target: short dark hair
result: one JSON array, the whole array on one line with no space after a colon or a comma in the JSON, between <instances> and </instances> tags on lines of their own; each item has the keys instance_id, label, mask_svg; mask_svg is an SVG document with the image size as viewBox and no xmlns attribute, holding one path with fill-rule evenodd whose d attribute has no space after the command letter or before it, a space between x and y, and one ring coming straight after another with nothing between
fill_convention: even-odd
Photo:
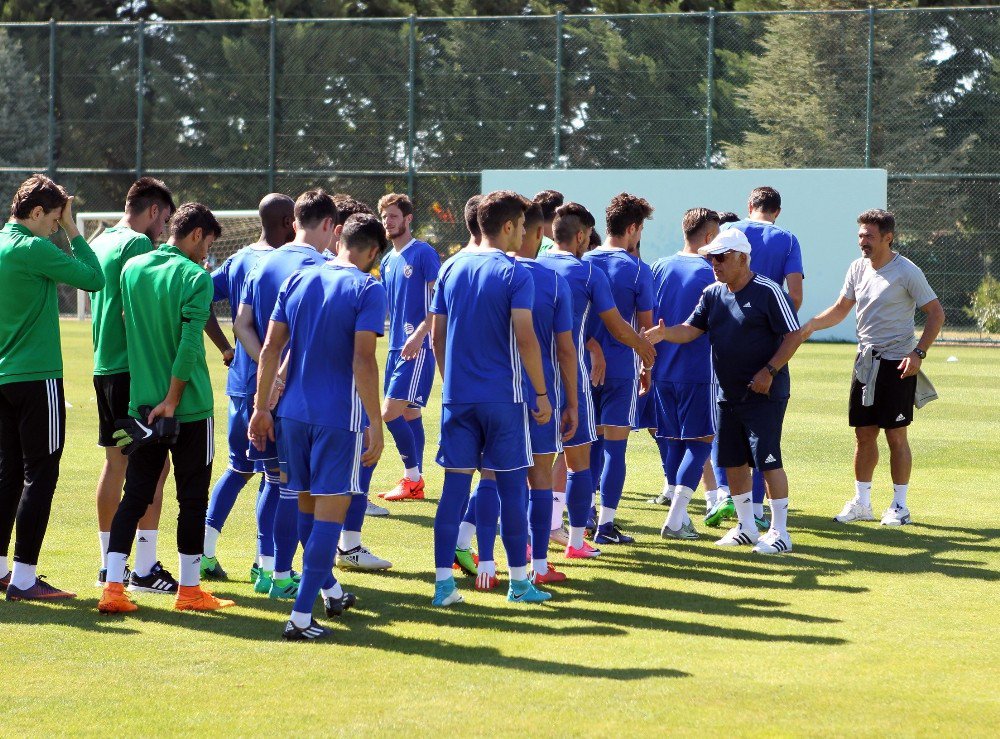
<instances>
[{"instance_id":1,"label":"short dark hair","mask_svg":"<svg viewBox=\"0 0 1000 739\"><path fill-rule=\"evenodd\" d=\"M716 211L702 207L687 210L682 219L682 228L685 238L690 238L700 231L709 223L720 223L719 215Z\"/></svg>"},{"instance_id":2,"label":"short dark hair","mask_svg":"<svg viewBox=\"0 0 1000 739\"><path fill-rule=\"evenodd\" d=\"M296 199L294 207L294 215L296 223L305 228L314 227L327 218L331 218L335 226L340 222L338 218L338 210L331 196L321 188L316 188L303 193Z\"/></svg>"},{"instance_id":3,"label":"short dark hair","mask_svg":"<svg viewBox=\"0 0 1000 739\"><path fill-rule=\"evenodd\" d=\"M606 223L607 231L610 236L624 236L629 226L641 224L645 220L651 218L653 209L649 202L643 198L623 192L613 198L606 210Z\"/></svg>"},{"instance_id":4,"label":"short dark hair","mask_svg":"<svg viewBox=\"0 0 1000 739\"><path fill-rule=\"evenodd\" d=\"M591 249L601 245L602 241L601 235L595 229L591 231L588 246L588 251Z\"/></svg>"},{"instance_id":5,"label":"short dark hair","mask_svg":"<svg viewBox=\"0 0 1000 739\"><path fill-rule=\"evenodd\" d=\"M464 208L464 215L466 226L472 237L478 240L482 234L479 226L477 217L478 207L482 200L483 196L479 193L469 198Z\"/></svg>"},{"instance_id":6,"label":"short dark hair","mask_svg":"<svg viewBox=\"0 0 1000 739\"><path fill-rule=\"evenodd\" d=\"M877 227L881 235L888 233L895 233L895 217L892 212L882 209L870 209L858 215L857 222L860 225L873 225Z\"/></svg>"},{"instance_id":7,"label":"short dark hair","mask_svg":"<svg viewBox=\"0 0 1000 739\"><path fill-rule=\"evenodd\" d=\"M375 215L374 211L365 203L354 198L346 194L340 193L332 195L332 198L337 210L337 222L341 224L346 224L347 219L351 216L357 214L362 214Z\"/></svg>"},{"instance_id":8,"label":"short dark hair","mask_svg":"<svg viewBox=\"0 0 1000 739\"><path fill-rule=\"evenodd\" d=\"M482 234L486 236L495 236L500 233L505 223L509 221L514 221L525 212L532 203L516 192L509 190L500 190L489 193L483 197L477 209L477 219Z\"/></svg>"},{"instance_id":9,"label":"short dark hair","mask_svg":"<svg viewBox=\"0 0 1000 739\"><path fill-rule=\"evenodd\" d=\"M155 204L168 208L171 213L175 212L177 208L171 192L164 182L152 177L144 176L135 181L130 188L126 196L125 209L128 214L136 215L143 212Z\"/></svg>"},{"instance_id":10,"label":"short dark hair","mask_svg":"<svg viewBox=\"0 0 1000 739\"><path fill-rule=\"evenodd\" d=\"M545 222L545 219L543 213L543 208L536 202L532 202L529 207L525 210L525 215L524 228L533 228Z\"/></svg>"},{"instance_id":11,"label":"short dark hair","mask_svg":"<svg viewBox=\"0 0 1000 739\"><path fill-rule=\"evenodd\" d=\"M748 200L748 206L750 210L758 210L767 213L772 213L781 209L781 197L777 190L768 186L758 187L751 191Z\"/></svg>"},{"instance_id":12,"label":"short dark hair","mask_svg":"<svg viewBox=\"0 0 1000 739\"><path fill-rule=\"evenodd\" d=\"M564 195L560 192L551 189L541 191L534 196L532 200L541 207L544 222L550 222L554 219L557 208L564 204Z\"/></svg>"},{"instance_id":13,"label":"short dark hair","mask_svg":"<svg viewBox=\"0 0 1000 739\"><path fill-rule=\"evenodd\" d=\"M386 251L388 244L387 236L380 220L374 214L366 213L356 213L351 215L345 220L341 234L341 238L348 249L361 250L376 247L380 253Z\"/></svg>"},{"instance_id":14,"label":"short dark hair","mask_svg":"<svg viewBox=\"0 0 1000 739\"><path fill-rule=\"evenodd\" d=\"M70 197L65 189L43 174L32 174L17 189L11 203L11 216L20 219L28 218L33 209L40 206L46 214L56 209L62 209Z\"/></svg>"},{"instance_id":15,"label":"short dark hair","mask_svg":"<svg viewBox=\"0 0 1000 739\"><path fill-rule=\"evenodd\" d=\"M562 244L570 242L576 234L596 225L596 221L588 209L579 203L569 202L556 209L553 224L553 234L557 243Z\"/></svg>"},{"instance_id":16,"label":"short dark hair","mask_svg":"<svg viewBox=\"0 0 1000 739\"><path fill-rule=\"evenodd\" d=\"M183 239L197 228L201 228L203 232L203 238L211 233L217 238L222 235L222 227L210 209L201 203L189 202L178 207L171 220L170 227L171 238L178 239Z\"/></svg>"},{"instance_id":17,"label":"short dark hair","mask_svg":"<svg viewBox=\"0 0 1000 739\"><path fill-rule=\"evenodd\" d=\"M384 211L387 207L395 206L399 209L404 217L413 214L413 203L407 195L400 193L390 193L380 198L377 205L379 212Z\"/></svg>"},{"instance_id":18,"label":"short dark hair","mask_svg":"<svg viewBox=\"0 0 1000 739\"><path fill-rule=\"evenodd\" d=\"M741 220L740 216L733 212L725 212L717 212L719 224L723 224L737 222Z\"/></svg>"}]
</instances>

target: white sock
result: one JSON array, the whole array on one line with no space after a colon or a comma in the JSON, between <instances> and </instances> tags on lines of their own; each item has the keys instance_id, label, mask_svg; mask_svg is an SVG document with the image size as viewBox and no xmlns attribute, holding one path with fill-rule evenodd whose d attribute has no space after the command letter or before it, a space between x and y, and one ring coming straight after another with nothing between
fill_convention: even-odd
<instances>
[{"instance_id":1,"label":"white sock","mask_svg":"<svg viewBox=\"0 0 1000 739\"><path fill-rule=\"evenodd\" d=\"M906 500L908 488L908 484L894 484L893 487L894 491L893 500L894 504L899 507L906 507Z\"/></svg>"},{"instance_id":2,"label":"white sock","mask_svg":"<svg viewBox=\"0 0 1000 739\"><path fill-rule=\"evenodd\" d=\"M519 581L527 579L527 566L513 567L508 568L511 581Z\"/></svg>"},{"instance_id":3,"label":"white sock","mask_svg":"<svg viewBox=\"0 0 1000 739\"><path fill-rule=\"evenodd\" d=\"M599 509L599 515L598 526L608 523L612 523L615 519L616 509L601 506Z\"/></svg>"},{"instance_id":4,"label":"white sock","mask_svg":"<svg viewBox=\"0 0 1000 739\"><path fill-rule=\"evenodd\" d=\"M99 540L101 552L101 569L107 569L107 556L110 537L110 531L99 531Z\"/></svg>"},{"instance_id":5,"label":"white sock","mask_svg":"<svg viewBox=\"0 0 1000 739\"><path fill-rule=\"evenodd\" d=\"M735 507L740 527L745 530L755 530L755 523L753 519L753 514L752 491L740 494L735 494L731 496Z\"/></svg>"},{"instance_id":6,"label":"white sock","mask_svg":"<svg viewBox=\"0 0 1000 739\"><path fill-rule=\"evenodd\" d=\"M669 498L672 497L675 488L674 484L669 483L665 478L662 493L665 496Z\"/></svg>"},{"instance_id":7,"label":"white sock","mask_svg":"<svg viewBox=\"0 0 1000 739\"><path fill-rule=\"evenodd\" d=\"M272 556L260 556L260 566L263 571L273 572L275 562L275 558Z\"/></svg>"},{"instance_id":8,"label":"white sock","mask_svg":"<svg viewBox=\"0 0 1000 739\"><path fill-rule=\"evenodd\" d=\"M569 529L569 546L573 548L580 548L583 546L585 533L585 527L571 527Z\"/></svg>"},{"instance_id":9,"label":"white sock","mask_svg":"<svg viewBox=\"0 0 1000 739\"><path fill-rule=\"evenodd\" d=\"M871 506L871 494L872 482L855 481L856 494L855 499L863 505L869 507Z\"/></svg>"},{"instance_id":10,"label":"white sock","mask_svg":"<svg viewBox=\"0 0 1000 739\"><path fill-rule=\"evenodd\" d=\"M213 527L206 525L205 527L204 544L203 548L205 557L215 557L217 552L217 542L221 532Z\"/></svg>"},{"instance_id":11,"label":"white sock","mask_svg":"<svg viewBox=\"0 0 1000 739\"><path fill-rule=\"evenodd\" d=\"M495 577L496 571L495 561L485 561L481 560L477 567L478 573L485 573L491 576Z\"/></svg>"},{"instance_id":12,"label":"white sock","mask_svg":"<svg viewBox=\"0 0 1000 739\"><path fill-rule=\"evenodd\" d=\"M336 581L332 588L325 588L321 589L321 593L324 598L330 597L335 598L339 598L343 597L344 591L339 581Z\"/></svg>"},{"instance_id":13,"label":"white sock","mask_svg":"<svg viewBox=\"0 0 1000 739\"><path fill-rule=\"evenodd\" d=\"M35 583L37 578L36 571L36 565L29 565L15 560L10 582L11 586L16 587L23 590L32 587Z\"/></svg>"},{"instance_id":14,"label":"white sock","mask_svg":"<svg viewBox=\"0 0 1000 739\"><path fill-rule=\"evenodd\" d=\"M460 525L457 543L457 548L465 550L471 547L472 538L476 529L475 524L463 521Z\"/></svg>"},{"instance_id":15,"label":"white sock","mask_svg":"<svg viewBox=\"0 0 1000 739\"><path fill-rule=\"evenodd\" d=\"M563 521L563 517L566 506L565 492L553 492L553 500L552 519L550 529L555 530L561 528Z\"/></svg>"},{"instance_id":16,"label":"white sock","mask_svg":"<svg viewBox=\"0 0 1000 739\"><path fill-rule=\"evenodd\" d=\"M0 577L6 577L10 573L8 557L6 556L0 556Z\"/></svg>"},{"instance_id":17,"label":"white sock","mask_svg":"<svg viewBox=\"0 0 1000 739\"><path fill-rule=\"evenodd\" d=\"M755 517L763 517L764 513L764 507L763 502L759 503L753 503L753 512Z\"/></svg>"},{"instance_id":18,"label":"white sock","mask_svg":"<svg viewBox=\"0 0 1000 739\"><path fill-rule=\"evenodd\" d=\"M180 586L191 587L200 585L200 563L202 554L179 554L180 574L178 582Z\"/></svg>"},{"instance_id":19,"label":"white sock","mask_svg":"<svg viewBox=\"0 0 1000 739\"><path fill-rule=\"evenodd\" d=\"M128 554L116 552L107 552L107 573L106 582L113 583L111 582L122 584L124 581L124 573Z\"/></svg>"},{"instance_id":20,"label":"white sock","mask_svg":"<svg viewBox=\"0 0 1000 739\"><path fill-rule=\"evenodd\" d=\"M547 574L548 570L547 559L532 559L532 569L536 574L543 575Z\"/></svg>"},{"instance_id":21,"label":"white sock","mask_svg":"<svg viewBox=\"0 0 1000 739\"><path fill-rule=\"evenodd\" d=\"M731 494L730 488L727 483L724 485L719 485L717 491L718 495L717 497L717 501L722 499L724 497L729 497Z\"/></svg>"},{"instance_id":22,"label":"white sock","mask_svg":"<svg viewBox=\"0 0 1000 739\"><path fill-rule=\"evenodd\" d=\"M143 577L149 574L157 561L156 551L158 530L137 530L137 535L136 542L135 565L133 569L139 577Z\"/></svg>"},{"instance_id":23,"label":"white sock","mask_svg":"<svg viewBox=\"0 0 1000 739\"><path fill-rule=\"evenodd\" d=\"M339 545L341 550L345 552L349 551L361 545L361 531L352 531L342 530Z\"/></svg>"},{"instance_id":24,"label":"white sock","mask_svg":"<svg viewBox=\"0 0 1000 739\"><path fill-rule=\"evenodd\" d=\"M406 478L411 481L415 482L421 480L421 474L419 468L415 467L410 468L406 468L404 473Z\"/></svg>"},{"instance_id":25,"label":"white sock","mask_svg":"<svg viewBox=\"0 0 1000 739\"><path fill-rule=\"evenodd\" d=\"M435 575L436 577L436 581L443 581L453 577L453 572L451 567L446 568L436 568Z\"/></svg>"},{"instance_id":26,"label":"white sock","mask_svg":"<svg viewBox=\"0 0 1000 739\"><path fill-rule=\"evenodd\" d=\"M302 613L293 610L290 615L290 619L297 628L304 629L310 625L312 618L312 613Z\"/></svg>"},{"instance_id":27,"label":"white sock","mask_svg":"<svg viewBox=\"0 0 1000 739\"><path fill-rule=\"evenodd\" d=\"M691 488L681 485L674 486L674 494L666 520L667 527L675 531L682 528L686 514L687 507L693 496L694 492Z\"/></svg>"},{"instance_id":28,"label":"white sock","mask_svg":"<svg viewBox=\"0 0 1000 739\"><path fill-rule=\"evenodd\" d=\"M770 505L772 517L771 528L777 531L783 536L787 537L787 516L789 504L789 498L770 500Z\"/></svg>"},{"instance_id":29,"label":"white sock","mask_svg":"<svg viewBox=\"0 0 1000 739\"><path fill-rule=\"evenodd\" d=\"M709 490L705 489L705 496L706 510L710 510L715 506L719 490Z\"/></svg>"},{"instance_id":30,"label":"white sock","mask_svg":"<svg viewBox=\"0 0 1000 739\"><path fill-rule=\"evenodd\" d=\"M277 571L273 573L272 577L274 581L279 581L289 579L291 578L291 571Z\"/></svg>"}]
</instances>

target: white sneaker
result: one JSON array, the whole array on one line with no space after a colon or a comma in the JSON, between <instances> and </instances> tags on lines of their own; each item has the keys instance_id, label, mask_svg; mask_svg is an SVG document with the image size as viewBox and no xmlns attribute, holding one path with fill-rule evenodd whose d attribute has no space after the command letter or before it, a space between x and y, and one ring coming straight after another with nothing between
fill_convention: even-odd
<instances>
[{"instance_id":1,"label":"white sneaker","mask_svg":"<svg viewBox=\"0 0 1000 739\"><path fill-rule=\"evenodd\" d=\"M390 511L386 508L382 507L370 501L368 501L365 516L390 516Z\"/></svg>"},{"instance_id":2,"label":"white sneaker","mask_svg":"<svg viewBox=\"0 0 1000 739\"><path fill-rule=\"evenodd\" d=\"M853 498L846 502L840 514L834 517L834 520L841 523L847 523L855 521L875 521L872 509L870 505L866 506L860 502L857 498Z\"/></svg>"},{"instance_id":3,"label":"white sneaker","mask_svg":"<svg viewBox=\"0 0 1000 739\"><path fill-rule=\"evenodd\" d=\"M752 551L756 553L769 555L782 554L792 551L792 544L790 536L786 533L783 537L777 530L771 529L763 536L753 548Z\"/></svg>"},{"instance_id":4,"label":"white sneaker","mask_svg":"<svg viewBox=\"0 0 1000 739\"><path fill-rule=\"evenodd\" d=\"M337 547L336 565L342 569L383 570L392 568L392 563L373 554L365 545L360 545L346 552Z\"/></svg>"},{"instance_id":5,"label":"white sneaker","mask_svg":"<svg viewBox=\"0 0 1000 739\"><path fill-rule=\"evenodd\" d=\"M900 526L912 523L910 512L908 508L904 506L899 506L894 503L884 513L881 520L881 525L890 526Z\"/></svg>"},{"instance_id":6,"label":"white sneaker","mask_svg":"<svg viewBox=\"0 0 1000 739\"><path fill-rule=\"evenodd\" d=\"M743 545L753 545L757 543L759 539L759 535L756 528L749 530L744 530L738 525L730 529L725 536L715 542L716 546L725 547L733 547Z\"/></svg>"},{"instance_id":7,"label":"white sneaker","mask_svg":"<svg viewBox=\"0 0 1000 739\"><path fill-rule=\"evenodd\" d=\"M552 530L550 533L550 542L554 543L565 548L569 543L569 534L565 527L563 526Z\"/></svg>"}]
</instances>

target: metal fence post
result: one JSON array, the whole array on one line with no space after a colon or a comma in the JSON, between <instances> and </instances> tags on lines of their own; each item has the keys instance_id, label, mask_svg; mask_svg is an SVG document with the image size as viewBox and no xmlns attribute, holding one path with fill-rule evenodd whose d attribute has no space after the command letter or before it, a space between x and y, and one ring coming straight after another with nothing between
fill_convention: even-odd
<instances>
[{"instance_id":1,"label":"metal fence post","mask_svg":"<svg viewBox=\"0 0 1000 739\"><path fill-rule=\"evenodd\" d=\"M707 44L708 48L707 59L706 106L706 134L705 157L705 169L712 168L713 133L712 128L713 118L712 114L713 104L714 71L715 32L716 12L713 6L708 12L708 25Z\"/></svg>"},{"instance_id":2,"label":"metal fence post","mask_svg":"<svg viewBox=\"0 0 1000 739\"><path fill-rule=\"evenodd\" d=\"M415 178L414 171L415 114L416 42L416 16L411 14L408 20L409 43L408 64L408 112L406 160L407 164L407 189L408 195L412 200L414 193L414 182Z\"/></svg>"},{"instance_id":3,"label":"metal fence post","mask_svg":"<svg viewBox=\"0 0 1000 739\"><path fill-rule=\"evenodd\" d=\"M865 155L864 164L866 168L871 167L872 154L873 104L873 74L875 39L875 10L873 6L868 7L868 47L867 72L865 134Z\"/></svg>"},{"instance_id":4,"label":"metal fence post","mask_svg":"<svg viewBox=\"0 0 1000 739\"><path fill-rule=\"evenodd\" d=\"M53 18L49 20L49 69L48 92L48 176L54 178L56 167L55 163L56 129L55 101L56 89L56 22Z\"/></svg>"},{"instance_id":5,"label":"metal fence post","mask_svg":"<svg viewBox=\"0 0 1000 739\"><path fill-rule=\"evenodd\" d=\"M143 158L143 110L145 86L144 71L145 64L144 53L144 42L145 20L139 20L137 28L137 71L136 94L136 141L135 164L135 174L137 179L142 176Z\"/></svg>"},{"instance_id":6,"label":"metal fence post","mask_svg":"<svg viewBox=\"0 0 1000 739\"><path fill-rule=\"evenodd\" d=\"M560 10L556 15L555 81L554 88L554 129L553 152L553 168L559 167L561 157L562 95L563 71L563 38L564 12Z\"/></svg>"},{"instance_id":7,"label":"metal fence post","mask_svg":"<svg viewBox=\"0 0 1000 739\"><path fill-rule=\"evenodd\" d=\"M276 153L275 148L276 123L275 119L276 109L276 19L272 14L269 19L269 56L268 77L269 81L268 122L268 192L274 192L275 184Z\"/></svg>"}]
</instances>

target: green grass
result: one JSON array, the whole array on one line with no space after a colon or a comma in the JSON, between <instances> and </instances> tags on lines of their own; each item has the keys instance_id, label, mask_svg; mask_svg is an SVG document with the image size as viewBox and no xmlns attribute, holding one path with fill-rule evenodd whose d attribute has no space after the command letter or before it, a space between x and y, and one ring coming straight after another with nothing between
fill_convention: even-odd
<instances>
[{"instance_id":1,"label":"green grass","mask_svg":"<svg viewBox=\"0 0 1000 739\"><path fill-rule=\"evenodd\" d=\"M853 348L841 345L807 345L793 361L793 398L786 423L785 455L790 481L795 553L772 560L714 548L708 535L696 543L664 542L656 535L665 511L642 503L663 485L654 445L645 434L633 434L621 518L639 542L630 548L607 548L603 558L565 566L571 577L546 607L508 605L502 591L478 594L464 578L465 604L445 610L432 609L432 517L442 475L429 464L429 501L393 505L393 517L365 522L365 542L396 565L388 574L345 574L341 580L360 597L359 608L333 624L335 636L326 643L287 645L278 639L288 607L252 594L249 584L235 580L214 589L239 605L221 614L175 614L162 596L139 596L140 611L128 617L100 617L93 582L98 563L93 491L103 456L98 449L88 324L64 322L68 442L41 565L56 585L78 590L80 598L61 605L0 603L5 731L17 734L517 734L579 736L586 734L975 735L993 733L998 720L998 534L997 519L1000 397L993 391L1000 354L986 349L936 348L925 365L943 398L918 412L911 436L916 461L910 503L917 524L893 531L874 524L841 527L830 519L852 493L852 434L846 423L846 393ZM236 579L243 576L255 549L252 488L242 494L220 542L220 559ZM170 483L160 542L161 557L173 570L174 505ZM386 490L400 472L391 443L373 485ZM878 515L891 496L885 464L878 469L874 495ZM218 419L225 419L222 368L212 353ZM435 438L439 403L427 412L428 438ZM224 423L218 423L217 449L225 450ZM220 452L216 476L226 464Z\"/></svg>"}]
</instances>

